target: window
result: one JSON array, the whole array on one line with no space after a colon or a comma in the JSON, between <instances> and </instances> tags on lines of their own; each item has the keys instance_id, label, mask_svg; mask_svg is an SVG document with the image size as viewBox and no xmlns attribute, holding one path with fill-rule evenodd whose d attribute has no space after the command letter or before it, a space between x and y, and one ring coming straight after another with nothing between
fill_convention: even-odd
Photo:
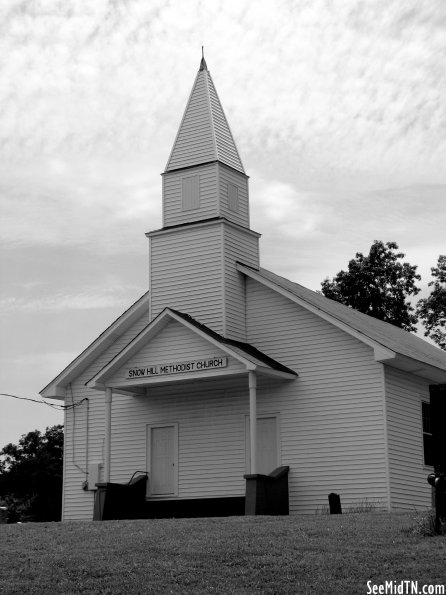
<instances>
[{"instance_id":1,"label":"window","mask_svg":"<svg viewBox=\"0 0 446 595\"><path fill-rule=\"evenodd\" d=\"M199 176L198 175L187 177L182 179L182 207L183 211L198 209L200 205Z\"/></svg>"},{"instance_id":2,"label":"window","mask_svg":"<svg viewBox=\"0 0 446 595\"><path fill-rule=\"evenodd\" d=\"M422 415L423 437L424 463L426 465L433 466L433 438L432 433L431 412L431 408L430 403L422 402Z\"/></svg>"},{"instance_id":3,"label":"window","mask_svg":"<svg viewBox=\"0 0 446 595\"><path fill-rule=\"evenodd\" d=\"M237 186L233 184L228 182L227 184L228 202L228 206L231 211L237 212L239 211L239 207L238 188Z\"/></svg>"}]
</instances>

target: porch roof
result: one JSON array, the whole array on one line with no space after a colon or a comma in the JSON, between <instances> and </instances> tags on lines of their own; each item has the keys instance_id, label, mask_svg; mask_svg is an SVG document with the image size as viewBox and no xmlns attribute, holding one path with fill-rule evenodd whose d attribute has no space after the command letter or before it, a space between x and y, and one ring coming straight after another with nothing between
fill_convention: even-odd
<instances>
[{"instance_id":1,"label":"porch roof","mask_svg":"<svg viewBox=\"0 0 446 595\"><path fill-rule=\"evenodd\" d=\"M175 321L207 341L211 345L215 347L241 364L242 371L255 371L261 374L289 379L297 378L297 373L247 343L237 341L226 338L196 320L189 315L166 307L157 317L153 320L98 372L85 385L99 390L105 390L107 383L120 368L134 356L171 321ZM146 377L137 381L140 387L142 381L146 386L162 382L186 380L180 373L156 378ZM225 370L216 370L187 373L187 379L229 375L234 373L231 369ZM128 390L132 393L133 383L127 382ZM118 386L119 390L124 389L120 392L128 392L124 387Z\"/></svg>"}]
</instances>

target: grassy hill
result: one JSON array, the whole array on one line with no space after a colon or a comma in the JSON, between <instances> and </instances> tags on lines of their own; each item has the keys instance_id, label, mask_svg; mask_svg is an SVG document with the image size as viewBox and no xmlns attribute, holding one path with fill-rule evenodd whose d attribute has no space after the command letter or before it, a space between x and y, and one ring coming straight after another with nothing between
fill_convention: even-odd
<instances>
[{"instance_id":1,"label":"grassy hill","mask_svg":"<svg viewBox=\"0 0 446 595\"><path fill-rule=\"evenodd\" d=\"M323 515L292 517L240 517L205 519L156 520L0 525L0 593L7 595L88 594L181 593L245 593L354 594L372 593L373 586L392 581L394 586L403 581L418 581L419 590L425 585L444 585L446 581L446 537L425 537L416 529L418 522L414 515L370 513L335 516Z\"/></svg>"}]
</instances>

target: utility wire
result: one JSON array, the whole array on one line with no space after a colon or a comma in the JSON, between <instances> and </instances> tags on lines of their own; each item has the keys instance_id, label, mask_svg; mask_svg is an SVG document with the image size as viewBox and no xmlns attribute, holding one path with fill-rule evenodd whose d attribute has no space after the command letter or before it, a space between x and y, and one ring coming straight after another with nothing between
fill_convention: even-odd
<instances>
[{"instance_id":1,"label":"utility wire","mask_svg":"<svg viewBox=\"0 0 446 595\"><path fill-rule=\"evenodd\" d=\"M67 410L74 409L85 401L88 401L88 398L84 398L80 401L73 403L69 405L59 405L50 403L42 399L39 400L27 397L21 397L16 395L5 393L0 393L0 396L10 397L15 399L29 401L37 403L46 405L57 410Z\"/></svg>"}]
</instances>

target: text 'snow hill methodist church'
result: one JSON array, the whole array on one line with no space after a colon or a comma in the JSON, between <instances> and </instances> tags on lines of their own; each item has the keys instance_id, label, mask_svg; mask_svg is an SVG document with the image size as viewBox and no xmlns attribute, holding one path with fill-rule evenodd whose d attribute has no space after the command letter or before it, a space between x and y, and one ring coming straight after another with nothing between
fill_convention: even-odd
<instances>
[{"instance_id":1,"label":"text 'snow hill methodist church'","mask_svg":"<svg viewBox=\"0 0 446 595\"><path fill-rule=\"evenodd\" d=\"M206 62L202 60L162 178L163 228L147 233L150 244L149 291L127 310L41 392L43 397L62 399L67 405L81 403L65 413L63 519L92 519L96 482L126 483L135 471L147 471L146 511L149 517L162 509L170 517L179 509L232 514L245 511L246 488L280 467L287 472L286 506L290 513L312 513L326 505L329 492L339 493L344 507L366 500L385 510L410 510L431 505L431 494L425 478L432 468L424 448L429 438L429 426L422 420L429 407L429 384L446 383L446 353L410 333L339 304L261 267L259 253L259 233L251 229L248 179ZM259 489L250 495L254 513L261 497Z\"/></svg>"}]
</instances>

